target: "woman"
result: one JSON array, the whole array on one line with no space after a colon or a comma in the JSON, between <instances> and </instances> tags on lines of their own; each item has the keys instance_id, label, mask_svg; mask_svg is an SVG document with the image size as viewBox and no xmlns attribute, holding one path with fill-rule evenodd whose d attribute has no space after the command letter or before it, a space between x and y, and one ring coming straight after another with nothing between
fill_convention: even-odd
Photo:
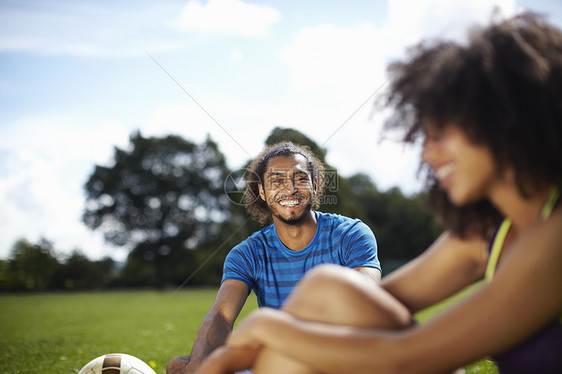
<instances>
[{"instance_id":1,"label":"woman","mask_svg":"<svg viewBox=\"0 0 562 374\"><path fill-rule=\"evenodd\" d=\"M447 372L486 356L495 357L501 373L562 373L562 204L558 203L562 177L562 32L535 15L527 13L473 32L467 45L444 42L417 45L406 62L390 65L391 89L384 103L396 110L387 127L405 129L407 141L423 140L422 163L427 171L430 197L448 230L420 257L383 279L382 288L369 287L354 273L340 268L324 266L310 272L290 297L282 311L260 310L253 313L232 333L225 346L214 353L202 368L201 373L222 373L253 366L255 373L436 373ZM489 281L476 292L423 325L409 324L411 314L444 299L484 276Z\"/></svg>"}]
</instances>

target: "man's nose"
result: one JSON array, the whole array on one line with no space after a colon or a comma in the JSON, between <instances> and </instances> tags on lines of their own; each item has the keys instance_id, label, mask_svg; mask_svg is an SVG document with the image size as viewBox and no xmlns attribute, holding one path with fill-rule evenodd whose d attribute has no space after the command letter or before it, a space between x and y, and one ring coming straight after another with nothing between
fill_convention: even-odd
<instances>
[{"instance_id":1,"label":"man's nose","mask_svg":"<svg viewBox=\"0 0 562 374\"><path fill-rule=\"evenodd\" d=\"M292 194L297 191L296 185L294 180L292 178L288 178L285 182L284 184L284 188L288 193Z\"/></svg>"}]
</instances>

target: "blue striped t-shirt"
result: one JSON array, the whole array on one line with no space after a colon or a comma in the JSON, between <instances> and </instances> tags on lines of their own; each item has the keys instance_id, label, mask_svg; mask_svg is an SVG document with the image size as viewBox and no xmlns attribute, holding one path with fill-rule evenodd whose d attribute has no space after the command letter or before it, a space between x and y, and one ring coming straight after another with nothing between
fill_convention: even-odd
<instances>
[{"instance_id":1,"label":"blue striped t-shirt","mask_svg":"<svg viewBox=\"0 0 562 374\"><path fill-rule=\"evenodd\" d=\"M353 219L339 215L319 212L315 212L318 224L314 239L301 251L293 251L284 246L277 234L274 223L253 234L230 251L225 260L222 281L233 279L243 281L256 294L259 307L265 306L279 309L297 283L307 271L317 265L326 263L342 265L350 268L363 267L372 267L380 269L380 265L377 255L377 243L374 235L368 226L358 219Z\"/></svg>"}]
</instances>

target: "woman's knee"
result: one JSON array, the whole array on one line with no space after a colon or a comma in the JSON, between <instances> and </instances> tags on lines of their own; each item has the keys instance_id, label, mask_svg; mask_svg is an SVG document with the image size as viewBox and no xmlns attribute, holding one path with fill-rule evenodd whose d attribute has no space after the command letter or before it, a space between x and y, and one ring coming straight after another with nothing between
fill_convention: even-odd
<instances>
[{"instance_id":1,"label":"woman's knee","mask_svg":"<svg viewBox=\"0 0 562 374\"><path fill-rule=\"evenodd\" d=\"M350 278L352 278L359 274L351 269L335 265L327 264L323 264L315 267L308 272L296 287L304 292L318 293L322 294L326 292L332 295L342 292L345 292L350 286Z\"/></svg>"},{"instance_id":2,"label":"woman's knee","mask_svg":"<svg viewBox=\"0 0 562 374\"><path fill-rule=\"evenodd\" d=\"M301 318L315 320L321 322L346 324L350 325L395 328L403 327L411 323L411 316L407 309L378 285L354 270L334 265L322 265L314 268L304 277L287 301L283 309Z\"/></svg>"}]
</instances>

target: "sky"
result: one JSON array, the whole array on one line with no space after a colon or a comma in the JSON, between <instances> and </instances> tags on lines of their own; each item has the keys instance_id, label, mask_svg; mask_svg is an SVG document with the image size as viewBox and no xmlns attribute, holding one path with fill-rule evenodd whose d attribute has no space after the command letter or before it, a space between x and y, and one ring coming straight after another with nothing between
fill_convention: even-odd
<instances>
[{"instance_id":1,"label":"sky","mask_svg":"<svg viewBox=\"0 0 562 374\"><path fill-rule=\"evenodd\" d=\"M385 113L374 110L373 99L385 89L387 63L404 56L406 48L424 39L437 37L462 40L468 26L488 23L495 6L505 18L526 9L545 14L549 20L562 28L562 3L558 0L290 0L279 1L235 0L49 0L0 0L0 259L7 259L16 240L24 238L35 244L41 237L51 241L61 256L78 249L93 260L109 256L123 261L128 249L112 247L103 242L103 233L90 230L80 221L85 204L84 185L96 165L111 165L114 147L127 148L130 134L140 130L143 136L179 135L198 144L210 135L224 154L231 169L239 168L260 151L273 127L287 127L299 130L327 150L327 161L345 178L359 172L368 174L381 191L398 186L406 195L420 191L422 185L416 176L420 149L405 146L380 132Z\"/></svg>"}]
</instances>

